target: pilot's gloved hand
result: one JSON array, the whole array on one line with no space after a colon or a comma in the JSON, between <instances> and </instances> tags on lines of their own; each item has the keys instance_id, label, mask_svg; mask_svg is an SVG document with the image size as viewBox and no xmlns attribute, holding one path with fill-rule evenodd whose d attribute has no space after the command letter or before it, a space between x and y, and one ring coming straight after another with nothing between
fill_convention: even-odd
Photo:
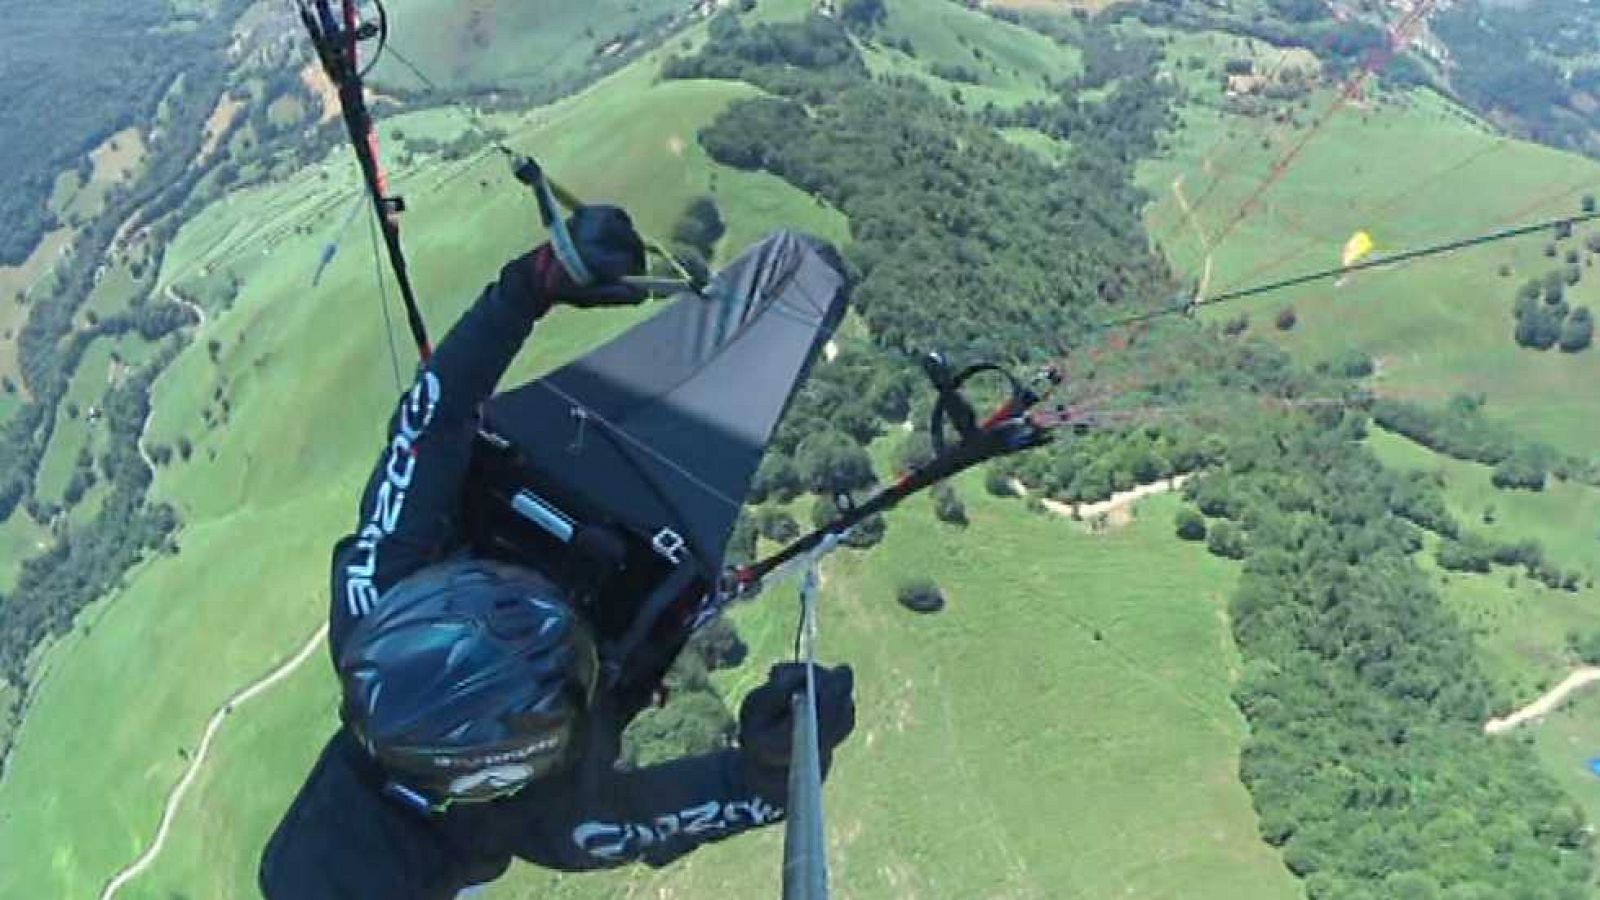
<instances>
[{"instance_id":1,"label":"pilot's gloved hand","mask_svg":"<svg viewBox=\"0 0 1600 900\"><path fill-rule=\"evenodd\" d=\"M769 798L785 797L793 736L794 697L805 692L805 667L797 663L782 663L772 667L767 682L750 693L741 706L739 717L739 744L753 787ZM853 671L847 664L833 668L816 667L818 734L824 776L830 767L832 751L848 737L855 727L855 708L853 694Z\"/></svg>"},{"instance_id":2,"label":"pilot's gloved hand","mask_svg":"<svg viewBox=\"0 0 1600 900\"><path fill-rule=\"evenodd\" d=\"M617 206L583 206L566 221L574 248L594 280L589 286L579 285L563 264L551 243L547 242L536 249L531 258L539 300L545 308L558 304L582 308L635 305L647 299L647 291L622 283L622 277L645 273L645 250L643 241L626 212Z\"/></svg>"}]
</instances>

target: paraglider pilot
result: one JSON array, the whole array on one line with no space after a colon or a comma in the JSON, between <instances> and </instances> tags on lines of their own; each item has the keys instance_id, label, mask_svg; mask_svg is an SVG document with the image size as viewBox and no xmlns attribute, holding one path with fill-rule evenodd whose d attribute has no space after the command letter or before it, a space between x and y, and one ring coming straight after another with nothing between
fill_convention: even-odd
<instances>
[{"instance_id":1,"label":"paraglider pilot","mask_svg":"<svg viewBox=\"0 0 1600 900\"><path fill-rule=\"evenodd\" d=\"M644 269L643 245L626 213L611 206L580 209L568 224L576 249L598 280L596 287L578 288L547 244L510 262L442 342L390 419L387 440L361 499L357 529L333 550L330 647L342 690L341 723L269 841L260 866L260 887L269 900L440 900L502 876L513 858L561 871L591 870L638 862L662 867L699 846L783 819L786 800L792 694L805 679L800 665L780 665L742 704L737 748L626 772L615 767L621 723L593 713L600 698L594 637L565 591L539 570L465 556L459 510L480 409L540 317L558 304L580 307L631 305L645 299L620 278ZM817 670L820 733L824 759L854 728L852 673L842 668Z\"/></svg>"}]
</instances>

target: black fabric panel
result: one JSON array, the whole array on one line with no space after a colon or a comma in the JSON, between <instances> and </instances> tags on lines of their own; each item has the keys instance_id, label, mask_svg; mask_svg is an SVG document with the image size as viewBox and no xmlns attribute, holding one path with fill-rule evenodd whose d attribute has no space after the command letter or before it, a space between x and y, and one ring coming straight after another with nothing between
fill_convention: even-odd
<instances>
[{"instance_id":1,"label":"black fabric panel","mask_svg":"<svg viewBox=\"0 0 1600 900\"><path fill-rule=\"evenodd\" d=\"M788 403L843 316L849 289L835 252L817 239L782 231L755 246L715 278L705 297L681 296L659 314L569 366L490 400L487 416L493 430L520 446L527 464L585 510L621 521L649 535L667 526L686 537L712 575L721 568L723 550L765 448Z\"/></svg>"}]
</instances>

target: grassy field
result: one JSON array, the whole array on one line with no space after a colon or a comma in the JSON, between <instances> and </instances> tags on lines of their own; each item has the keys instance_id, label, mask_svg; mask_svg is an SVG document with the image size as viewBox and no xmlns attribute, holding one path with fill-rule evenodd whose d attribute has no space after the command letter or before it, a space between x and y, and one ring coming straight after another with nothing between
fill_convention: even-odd
<instances>
[{"instance_id":1,"label":"grassy field","mask_svg":"<svg viewBox=\"0 0 1600 900\"><path fill-rule=\"evenodd\" d=\"M430 80L448 88L534 87L576 76L618 41L633 38L641 28L666 16L687 13L693 0L591 0L585 3L526 3L515 0L471 0L465 3L442 0L398 0L390 5L394 46L417 65ZM407 68L392 62L381 64L374 77L380 82L418 88L418 80Z\"/></svg>"},{"instance_id":2,"label":"grassy field","mask_svg":"<svg viewBox=\"0 0 1600 900\"><path fill-rule=\"evenodd\" d=\"M41 549L40 544L48 541L48 534L45 528L32 520L20 506L0 526L0 592L10 591L14 586L23 560Z\"/></svg>"},{"instance_id":3,"label":"grassy field","mask_svg":"<svg viewBox=\"0 0 1600 900\"><path fill-rule=\"evenodd\" d=\"M131 184L138 176L147 152L142 133L136 127L128 127L113 135L89 153L93 164L88 181L81 181L75 172L65 172L58 178L50 206L63 220L88 222L104 210L106 194L118 183Z\"/></svg>"},{"instance_id":4,"label":"grassy field","mask_svg":"<svg viewBox=\"0 0 1600 900\"><path fill-rule=\"evenodd\" d=\"M1212 273L1207 294L1337 264L1344 242L1359 228L1371 232L1381 254L1473 234L1516 223L1578 213L1581 196L1600 187L1600 165L1584 158L1497 136L1430 91L1366 96L1331 114L1332 92L1322 89L1286 123L1220 113L1217 80L1207 79L1194 89L1212 93L1187 105L1170 154L1143 166L1142 179L1153 196L1148 222L1179 272L1200 281L1209 252ZM1323 359L1357 346L1380 359L1382 392L1433 402L1461 391L1484 392L1492 415L1572 453L1589 454L1600 444L1600 421L1589 385L1600 375L1600 353L1542 354L1517 347L1511 338L1513 292L1523 280L1541 276L1554 265L1541 252L1549 237L1538 236L1391 269L1362 273L1338 287L1325 282L1241 302L1215 316L1249 313L1258 332L1271 335L1308 359ZM1571 302L1593 306L1600 297L1600 281L1583 268L1584 280L1568 294ZM1272 329L1273 316L1288 306L1296 310L1300 325L1286 335ZM1175 66L1201 46L1193 37L1179 40L1170 59ZM1172 186L1179 177L1197 221L1185 214ZM1275 164L1286 163L1285 172L1264 189ZM1560 248L1582 247L1583 228ZM1196 221L1207 238L1204 244L1195 236Z\"/></svg>"},{"instance_id":5,"label":"grassy field","mask_svg":"<svg viewBox=\"0 0 1600 900\"><path fill-rule=\"evenodd\" d=\"M1575 593L1552 590L1512 569L1498 569L1491 575L1448 573L1436 568L1429 553L1424 561L1445 598L1477 636L1486 660L1514 698L1531 698L1566 675L1576 662L1566 647L1568 632L1600 630L1600 592L1590 585ZM1465 527L1500 542L1536 539L1563 569L1577 568L1593 577L1600 569L1600 525L1600 490L1577 484L1552 482L1544 492L1500 491L1490 483L1491 468L1439 455L1406 439L1375 429L1368 444L1386 465L1404 471L1426 471L1443 477L1448 508Z\"/></svg>"},{"instance_id":6,"label":"grassy field","mask_svg":"<svg viewBox=\"0 0 1600 900\"><path fill-rule=\"evenodd\" d=\"M58 503L72 473L81 450L87 446L91 455L99 451L98 442L104 438L104 423L90 421L89 410L100 402L107 386L111 347L109 342L100 339L90 346L72 380L65 400L58 408L52 438L41 462L35 484L35 493L41 500ZM69 404L77 409L77 416L69 415Z\"/></svg>"},{"instance_id":7,"label":"grassy field","mask_svg":"<svg viewBox=\"0 0 1600 900\"><path fill-rule=\"evenodd\" d=\"M64 227L46 234L25 263L14 267L0 267L0 376L9 377L18 382L19 392L26 390L20 383L18 366L16 337L26 320L29 307L18 301L19 296L25 298L52 273L61 255L70 245L75 234L72 229Z\"/></svg>"},{"instance_id":8,"label":"grassy field","mask_svg":"<svg viewBox=\"0 0 1600 900\"><path fill-rule=\"evenodd\" d=\"M1000 107L1016 107L1031 101L1048 101L1053 95L1048 82L1077 75L1082 69L1081 54L1038 33L1000 21L946 0L896 0L887 4L890 15L875 44L864 49L868 64L875 74L890 73L916 77L946 92L958 89L967 105L979 108L991 102ZM960 67L978 78L975 84L952 81L935 74L938 67ZM887 45L909 40L914 56Z\"/></svg>"},{"instance_id":9,"label":"grassy field","mask_svg":"<svg viewBox=\"0 0 1600 900\"><path fill-rule=\"evenodd\" d=\"M863 724L839 758L829 794L834 881L843 895L856 897L1085 896L1288 898L1298 895L1293 880L1258 839L1247 796L1235 778L1242 726L1227 696L1235 660L1220 604L1233 582L1232 568L1170 538L1171 498L1151 502L1141 524L1095 539L1061 520L1023 514L1017 504L981 498L974 479L964 486L981 539L938 524L921 502L894 516L886 545L866 556L847 556L829 570L824 612L827 655L857 666ZM128 893L129 898L246 896L257 847L335 720L332 684L321 670L302 674L227 731L163 862ZM705 850L663 873L640 869L567 879L519 866L490 897L752 896L769 892L777 878L780 832L773 830ZM735 677L748 687L788 644L792 592L783 589L738 613L741 630L752 643L752 663ZM892 590L903 573L927 571L941 580L952 599L947 612L923 619L893 603ZM1019 696L1019 703L996 703L998 684Z\"/></svg>"},{"instance_id":10,"label":"grassy field","mask_svg":"<svg viewBox=\"0 0 1600 900\"><path fill-rule=\"evenodd\" d=\"M855 897L1291 897L1296 884L1256 836L1254 818L1235 772L1242 725L1227 697L1235 659L1220 603L1234 580L1231 568L1170 538L1171 498L1148 503L1144 520L1129 529L1093 539L1062 519L1024 514L1019 505L981 497L976 478L963 485L974 521L969 534L938 524L922 501L893 516L885 544L866 555L848 555L829 568L821 616L827 657L851 661L858 674L861 727L840 755L828 792L833 879L841 895ZM559 879L524 869L490 894L495 897L759 896L774 890L781 840L776 831L713 848L666 872L635 871L587 879ZM738 614L758 660L784 654L793 624L792 588ZM945 587L951 606L936 616L918 618L893 602L896 583L911 573L929 574ZM756 664L743 683L761 677Z\"/></svg>"}]
</instances>

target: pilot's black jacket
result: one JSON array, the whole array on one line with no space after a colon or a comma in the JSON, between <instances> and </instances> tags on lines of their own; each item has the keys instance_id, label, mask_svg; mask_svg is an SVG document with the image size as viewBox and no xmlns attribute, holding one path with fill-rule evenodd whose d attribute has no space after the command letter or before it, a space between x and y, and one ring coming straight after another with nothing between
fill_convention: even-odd
<instances>
[{"instance_id":1,"label":"pilot's black jacket","mask_svg":"<svg viewBox=\"0 0 1600 900\"><path fill-rule=\"evenodd\" d=\"M567 773L536 782L510 798L484 804L462 804L440 815L415 811L383 793L386 777L343 728L331 738L265 849L259 884L268 900L440 900L502 875L513 857L556 870L581 871L631 863L666 864L699 846L783 818L784 782L729 750L632 771L613 768L624 721L597 714L585 723L585 757ZM389 422L389 438L361 499L357 531L337 544L333 556L330 644L335 661L355 624L378 605L392 585L461 549L461 496L481 407L549 304L540 295L530 256L511 261L445 338Z\"/></svg>"}]
</instances>

